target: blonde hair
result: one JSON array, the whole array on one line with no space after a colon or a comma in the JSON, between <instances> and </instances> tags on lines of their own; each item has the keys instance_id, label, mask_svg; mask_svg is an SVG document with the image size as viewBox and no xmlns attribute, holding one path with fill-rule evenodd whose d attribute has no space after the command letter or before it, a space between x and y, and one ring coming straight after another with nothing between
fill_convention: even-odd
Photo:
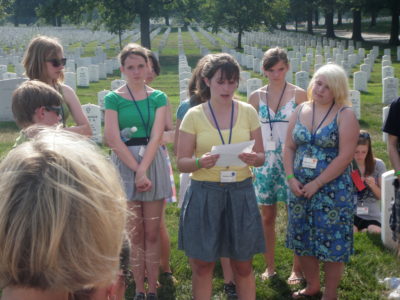
<instances>
[{"instance_id":1,"label":"blonde hair","mask_svg":"<svg viewBox=\"0 0 400 300\"><path fill-rule=\"evenodd\" d=\"M119 255L123 241L126 218L126 201L117 172L99 151L97 146L77 134L60 130L43 129L33 140L24 143L9 152L0 165L0 288L18 286L48 290L71 292L112 282L115 278L119 268Z\"/></svg>"},{"instance_id":2,"label":"blonde hair","mask_svg":"<svg viewBox=\"0 0 400 300\"><path fill-rule=\"evenodd\" d=\"M46 69L46 60L48 59L57 58L58 54L63 52L63 48L58 39L42 35L39 35L31 40L24 55L22 62L24 66L26 76L31 79L36 79L47 83L48 75ZM60 84L64 79L64 75L61 70L61 74L56 83L56 84Z\"/></svg>"},{"instance_id":3,"label":"blonde hair","mask_svg":"<svg viewBox=\"0 0 400 300\"><path fill-rule=\"evenodd\" d=\"M307 91L308 100L313 101L312 96L312 90L314 86L315 82L319 76L323 76L326 80L328 86L332 92L334 96L334 101L340 106L352 106L351 102L349 99L349 91L348 80L345 72L343 68L336 64L329 63L319 68L314 74L309 84Z\"/></svg>"}]
</instances>

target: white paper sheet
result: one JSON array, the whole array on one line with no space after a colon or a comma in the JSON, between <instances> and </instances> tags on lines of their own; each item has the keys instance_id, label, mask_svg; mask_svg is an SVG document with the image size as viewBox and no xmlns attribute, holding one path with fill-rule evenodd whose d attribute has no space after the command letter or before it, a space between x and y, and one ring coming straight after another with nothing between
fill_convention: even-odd
<instances>
[{"instance_id":1,"label":"white paper sheet","mask_svg":"<svg viewBox=\"0 0 400 300\"><path fill-rule=\"evenodd\" d=\"M216 163L216 166L223 167L233 166L236 167L243 167L247 165L243 161L238 158L239 154L244 153L249 153L252 151L255 141L256 140L252 140L246 142L213 146L210 153L213 154L220 154L219 158Z\"/></svg>"}]
</instances>

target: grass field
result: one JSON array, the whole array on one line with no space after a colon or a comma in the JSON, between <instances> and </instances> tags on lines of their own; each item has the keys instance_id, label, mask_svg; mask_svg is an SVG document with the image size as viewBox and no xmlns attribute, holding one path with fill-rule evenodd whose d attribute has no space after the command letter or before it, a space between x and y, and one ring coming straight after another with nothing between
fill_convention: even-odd
<instances>
[{"instance_id":1,"label":"grass field","mask_svg":"<svg viewBox=\"0 0 400 300\"><path fill-rule=\"evenodd\" d=\"M390 251L384 248L380 241L380 237L366 234L355 234L355 252L347 266L339 289L340 299L382 299L385 293L383 286L378 283L379 279L392 276L400 277L400 260ZM257 281L257 299L289 299L293 290L300 287L290 287L286 284L286 280L290 273L292 261L292 253L284 247L286 222L286 214L284 206L280 204L277 228L276 268L278 276L268 282L262 282L259 278L265 267L262 255L256 255L254 259L254 265ZM179 211L175 204L169 204L167 210L167 223L171 238L171 266L178 283L174 285L165 278L160 276L161 287L159 291L159 299L190 299L191 291L191 273L187 258L182 252L177 250L177 238ZM382 141L381 127L382 123L381 113L382 109L382 88L380 71L382 62L378 59L375 63L367 93L362 93L361 119L360 123L362 128L369 130L372 136L375 155L383 160L390 170L386 146ZM160 61L162 68L161 75L154 82L152 86L167 93L172 104L174 114L179 103L178 60L178 36L177 29L173 27L165 47L160 54ZM89 88L78 88L77 93L82 103L97 103L97 93L102 90L110 88L110 82L119 76L119 72L115 72L113 76L95 83L91 83ZM12 123L0 123L0 152L3 156L11 147L18 133L16 126ZM183 29L182 34L184 49L190 64L193 68L200 57L200 51L195 45L189 33ZM222 287L223 283L221 268L217 265L213 282L213 299L224 299ZM201 42L213 52L221 51L212 46L205 37L193 28ZM152 50L157 51L164 30L152 41ZM396 77L400 79L400 63L392 56L393 65L396 73ZM92 53L97 45L91 44L83 45L86 55ZM119 45L115 44L107 53L115 56ZM179 184L178 173L175 168L175 177L177 185ZM237 94L240 99L245 100L245 95ZM217 37L222 47L224 42ZM127 294L132 295L132 287ZM262 78L254 73L254 77ZM350 85L352 88L352 81L350 77ZM170 157L174 162L174 156Z\"/></svg>"}]
</instances>

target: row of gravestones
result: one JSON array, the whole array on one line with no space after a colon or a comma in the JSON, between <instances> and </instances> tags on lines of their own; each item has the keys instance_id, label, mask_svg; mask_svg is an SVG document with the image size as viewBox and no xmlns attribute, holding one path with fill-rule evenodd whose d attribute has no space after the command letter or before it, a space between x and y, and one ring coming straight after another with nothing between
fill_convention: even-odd
<instances>
[{"instance_id":1,"label":"row of gravestones","mask_svg":"<svg viewBox=\"0 0 400 300\"><path fill-rule=\"evenodd\" d=\"M219 42L207 31L202 28L203 27L197 26L197 30L216 48L220 48Z\"/></svg>"},{"instance_id":2,"label":"row of gravestones","mask_svg":"<svg viewBox=\"0 0 400 300\"><path fill-rule=\"evenodd\" d=\"M210 53L209 49L201 43L201 42L194 31L192 29L189 25L188 27L187 27L190 34L197 47L201 50L200 51L201 56L204 56Z\"/></svg>"},{"instance_id":3,"label":"row of gravestones","mask_svg":"<svg viewBox=\"0 0 400 300\"><path fill-rule=\"evenodd\" d=\"M163 49L164 49L168 39L169 35L171 31L171 29L169 26L164 33L159 44L158 51L159 54L161 54Z\"/></svg>"},{"instance_id":4,"label":"row of gravestones","mask_svg":"<svg viewBox=\"0 0 400 300\"><path fill-rule=\"evenodd\" d=\"M178 34L178 50L179 54L178 59L178 69L179 83L179 87L180 103L189 97L188 91L188 87L190 79L192 75L191 70L191 68L188 63L187 58L184 51L183 45L182 34L180 29L179 27Z\"/></svg>"}]
</instances>

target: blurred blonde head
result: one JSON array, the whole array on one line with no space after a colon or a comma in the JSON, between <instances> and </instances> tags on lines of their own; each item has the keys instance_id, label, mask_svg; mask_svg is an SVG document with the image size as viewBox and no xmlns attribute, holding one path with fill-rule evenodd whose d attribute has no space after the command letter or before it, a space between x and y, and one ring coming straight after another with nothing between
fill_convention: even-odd
<instances>
[{"instance_id":1,"label":"blurred blonde head","mask_svg":"<svg viewBox=\"0 0 400 300\"><path fill-rule=\"evenodd\" d=\"M313 101L312 96L312 90L314 86L315 82L319 76L323 76L325 78L328 85L334 96L334 101L340 106L353 106L349 100L349 89L347 76L343 68L336 64L328 63L328 64L321 66L314 74L309 84L307 91L308 100Z\"/></svg>"},{"instance_id":2,"label":"blurred blonde head","mask_svg":"<svg viewBox=\"0 0 400 300\"><path fill-rule=\"evenodd\" d=\"M126 217L126 200L116 171L99 151L96 145L76 134L60 130L43 129L33 140L24 143L9 152L0 165L0 288L11 287L20 287L69 292L107 284L114 280L119 269L119 256L123 240Z\"/></svg>"}]
</instances>

